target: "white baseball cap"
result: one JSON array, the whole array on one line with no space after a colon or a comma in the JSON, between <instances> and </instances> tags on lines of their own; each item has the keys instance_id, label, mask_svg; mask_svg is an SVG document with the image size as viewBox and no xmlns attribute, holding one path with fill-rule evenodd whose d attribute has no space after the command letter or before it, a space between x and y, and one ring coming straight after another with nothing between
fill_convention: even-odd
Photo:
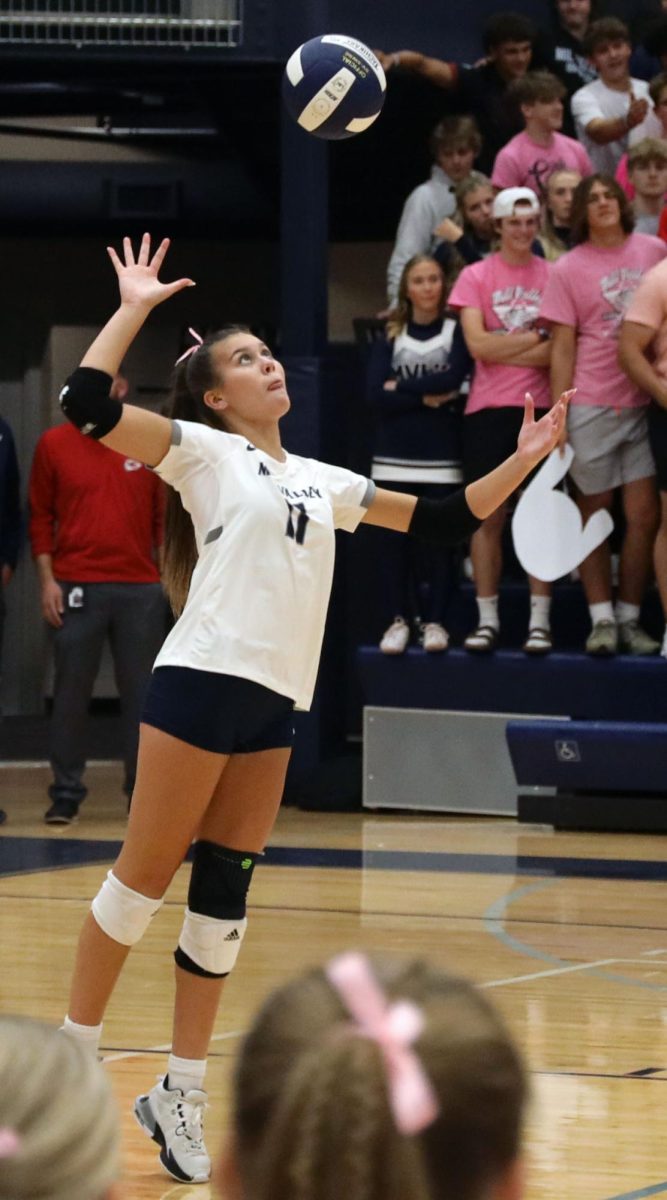
<instances>
[{"instance_id":1,"label":"white baseball cap","mask_svg":"<svg viewBox=\"0 0 667 1200\"><path fill-rule=\"evenodd\" d=\"M516 204L521 201L522 205L530 205L528 212L537 216L540 211L540 204L537 196L533 190L527 187L512 187L500 191L495 197L493 204L492 215L496 219L513 216Z\"/></svg>"}]
</instances>

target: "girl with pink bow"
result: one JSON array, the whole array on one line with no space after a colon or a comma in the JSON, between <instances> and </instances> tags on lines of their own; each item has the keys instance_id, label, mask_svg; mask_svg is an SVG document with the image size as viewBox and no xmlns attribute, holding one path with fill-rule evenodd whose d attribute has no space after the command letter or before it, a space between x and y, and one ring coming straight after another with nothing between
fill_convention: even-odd
<instances>
[{"instance_id":1,"label":"girl with pink bow","mask_svg":"<svg viewBox=\"0 0 667 1200\"><path fill-rule=\"evenodd\" d=\"M495 1009L468 983L422 961L399 962L349 951L273 991L258 1013L242 1048L236 1073L231 1132L217 1173L222 1195L234 1200L520 1200L523 1190L519 1152L527 1084L520 1056Z\"/></svg>"}]
</instances>

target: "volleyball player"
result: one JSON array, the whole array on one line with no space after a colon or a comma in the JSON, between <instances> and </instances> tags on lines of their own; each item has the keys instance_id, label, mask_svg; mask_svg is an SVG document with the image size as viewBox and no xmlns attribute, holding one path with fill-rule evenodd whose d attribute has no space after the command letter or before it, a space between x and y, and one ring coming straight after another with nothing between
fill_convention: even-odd
<instances>
[{"instance_id":1,"label":"volleyball player","mask_svg":"<svg viewBox=\"0 0 667 1200\"><path fill-rule=\"evenodd\" d=\"M283 369L264 342L238 326L209 338L177 369L171 419L117 402L109 394L111 380L152 308L192 283L190 279L164 284L157 277L169 244L166 238L151 257L150 237L145 234L136 261L130 240L124 239L124 259L108 250L119 279L120 303L61 392L62 411L84 434L149 465L174 489L167 512L165 582L175 608L183 610L156 660L141 727L137 776L125 843L87 915L80 937L65 1031L97 1050L103 1014L130 947L140 940L191 845L195 841L188 904L176 953L176 995L172 1049L165 1078L135 1103L137 1119L160 1146L162 1163L176 1179L198 1183L210 1177L210 1160L202 1138L206 1056L224 980L234 966L246 926L246 898L255 861L264 849L279 807L293 736L292 709L310 706L333 570L334 527L353 531L360 521L414 534L444 545L463 539L516 488L557 442L565 421L566 394L536 423L530 397L516 451L494 471L442 501L386 492L352 472L285 453L280 442L279 420L290 408Z\"/></svg>"}]
</instances>

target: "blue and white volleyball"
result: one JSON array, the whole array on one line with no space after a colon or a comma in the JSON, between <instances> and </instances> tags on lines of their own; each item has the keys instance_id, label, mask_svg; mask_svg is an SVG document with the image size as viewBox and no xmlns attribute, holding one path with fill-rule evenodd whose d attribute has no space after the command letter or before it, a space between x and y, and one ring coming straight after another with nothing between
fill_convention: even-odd
<instances>
[{"instance_id":1,"label":"blue and white volleyball","mask_svg":"<svg viewBox=\"0 0 667 1200\"><path fill-rule=\"evenodd\" d=\"M325 139L343 139L364 131L376 120L382 108L386 92L386 78L380 62L368 47L356 39L342 35L329 34L309 40L297 48L288 60L283 77L282 94L289 113L306 132Z\"/></svg>"}]
</instances>

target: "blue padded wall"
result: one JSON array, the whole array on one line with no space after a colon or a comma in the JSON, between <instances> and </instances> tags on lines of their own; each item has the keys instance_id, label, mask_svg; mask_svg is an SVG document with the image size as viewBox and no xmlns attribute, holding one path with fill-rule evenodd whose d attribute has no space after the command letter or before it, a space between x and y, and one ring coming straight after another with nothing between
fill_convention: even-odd
<instances>
[{"instance_id":1,"label":"blue padded wall","mask_svg":"<svg viewBox=\"0 0 667 1200\"><path fill-rule=\"evenodd\" d=\"M538 721L509 722L506 728L506 736L517 784L527 786L552 786L569 791L581 790L667 793L667 724L628 723L616 721L560 722Z\"/></svg>"},{"instance_id":2,"label":"blue padded wall","mask_svg":"<svg viewBox=\"0 0 667 1200\"><path fill-rule=\"evenodd\" d=\"M451 650L445 655L427 655L419 649L411 649L399 659L388 657L375 648L363 647L358 651L357 661L365 703L386 706L570 716L584 720L608 720L655 722L667 721L667 665L663 658L636 658L621 656L607 660L594 659L579 653L553 653L544 659L531 659L520 651L499 651L490 656L473 656L461 650Z\"/></svg>"}]
</instances>

